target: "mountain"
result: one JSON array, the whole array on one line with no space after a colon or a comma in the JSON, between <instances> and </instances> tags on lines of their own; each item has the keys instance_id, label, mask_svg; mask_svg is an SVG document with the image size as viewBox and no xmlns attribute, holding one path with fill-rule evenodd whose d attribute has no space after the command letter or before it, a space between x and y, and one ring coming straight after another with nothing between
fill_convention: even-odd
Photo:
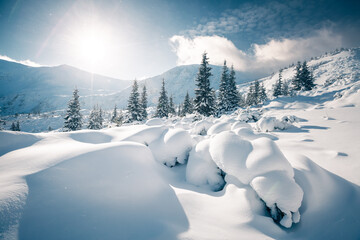
<instances>
[{"instance_id":1,"label":"mountain","mask_svg":"<svg viewBox=\"0 0 360 240\"><path fill-rule=\"evenodd\" d=\"M30 113L43 112L64 109L73 91L74 87L77 87L84 98L91 96L108 95L122 90L130 85L131 81L120 80L86 72L70 66L64 65L53 67L31 67L16 63L0 60L0 82L1 86L0 93L0 115L6 115L20 113Z\"/></svg>"},{"instance_id":2,"label":"mountain","mask_svg":"<svg viewBox=\"0 0 360 240\"><path fill-rule=\"evenodd\" d=\"M2 87L0 91L0 115L4 116L19 113L31 113L46 112L65 109L75 86L78 86L82 109L91 109L94 104L98 104L105 109L112 109L115 104L122 108L126 108L127 102L131 89L132 81L127 81L110 78L90 73L65 65L54 67L44 67L36 68L0 60L0 83ZM306 94L319 95L323 91L330 93L323 96L331 101L335 92L351 87L359 78L360 60L360 48L337 51L316 58L308 62L313 71L317 88ZM168 95L172 95L175 103L178 104L182 102L187 91L194 98L195 80L199 65L187 65L175 67L157 76L138 81L141 89L146 83L148 94L149 106L155 106L158 99L161 80L164 78ZM237 84L241 92L246 93L250 83L259 77L253 74L236 71ZM223 66L212 66L211 86L217 91ZM270 97L272 96L272 87L278 77L278 72L270 76L260 79L264 84ZM283 80L290 81L294 75L294 67L290 67L283 70Z\"/></svg>"},{"instance_id":3,"label":"mountain","mask_svg":"<svg viewBox=\"0 0 360 240\"><path fill-rule=\"evenodd\" d=\"M86 72L70 66L64 65L53 67L31 67L16 63L0 60L0 83L2 87L0 90L0 115L9 115L19 113L33 113L46 112L65 109L75 86L79 89L81 105L82 109L91 109L94 104L98 104L105 109L112 109L115 103L122 108L126 107L131 88L132 81L128 80L120 80ZM183 101L187 90L192 97L194 95L195 81L199 65L189 65L185 66L178 66L160 75L139 81L141 87L146 84L148 92L149 105L155 105L157 102L161 81L164 77L169 96L173 94L174 102L178 104ZM212 66L212 71L211 84L216 90L218 87L222 66ZM238 83L255 80L257 76L236 72Z\"/></svg>"}]
</instances>

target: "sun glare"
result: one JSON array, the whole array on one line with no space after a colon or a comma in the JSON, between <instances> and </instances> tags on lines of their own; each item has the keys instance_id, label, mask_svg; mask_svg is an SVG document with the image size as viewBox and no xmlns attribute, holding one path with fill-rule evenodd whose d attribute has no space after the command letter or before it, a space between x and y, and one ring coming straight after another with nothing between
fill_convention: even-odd
<instances>
[{"instance_id":1,"label":"sun glare","mask_svg":"<svg viewBox=\"0 0 360 240\"><path fill-rule=\"evenodd\" d=\"M79 30L75 31L73 36L71 40L72 44L71 50L74 55L81 60L92 64L98 64L103 63L104 60L109 59L111 52L111 34L103 26L97 25L92 25L84 27Z\"/></svg>"}]
</instances>

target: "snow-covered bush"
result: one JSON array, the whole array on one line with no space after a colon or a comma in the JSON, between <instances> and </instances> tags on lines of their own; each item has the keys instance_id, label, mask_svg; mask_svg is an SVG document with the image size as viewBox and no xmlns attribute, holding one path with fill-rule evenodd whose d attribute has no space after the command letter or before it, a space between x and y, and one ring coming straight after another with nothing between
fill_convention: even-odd
<instances>
[{"instance_id":1,"label":"snow-covered bush","mask_svg":"<svg viewBox=\"0 0 360 240\"><path fill-rule=\"evenodd\" d=\"M303 197L303 191L296 183L294 179L294 171L290 164L273 141L267 138L259 138L251 142L243 139L238 135L229 131L225 131L210 139L209 151L211 157L220 169L239 180L243 184L250 185L261 199L263 200L270 211L272 218L283 226L289 228L294 223L298 222L300 218L299 210Z\"/></svg>"},{"instance_id":2,"label":"snow-covered bush","mask_svg":"<svg viewBox=\"0 0 360 240\"><path fill-rule=\"evenodd\" d=\"M210 127L207 132L207 135L212 135L217 134L224 131L232 129L231 128L231 124L227 122L219 122L215 124Z\"/></svg>"},{"instance_id":3,"label":"snow-covered bush","mask_svg":"<svg viewBox=\"0 0 360 240\"><path fill-rule=\"evenodd\" d=\"M261 114L262 116L261 110L242 109L241 109L238 114L237 119L238 120L245 122L256 122L261 118Z\"/></svg>"},{"instance_id":4,"label":"snow-covered bush","mask_svg":"<svg viewBox=\"0 0 360 240\"><path fill-rule=\"evenodd\" d=\"M207 120L201 120L197 122L196 122L192 130L191 129L191 134L206 135L208 130L213 124L213 123Z\"/></svg>"},{"instance_id":5,"label":"snow-covered bush","mask_svg":"<svg viewBox=\"0 0 360 240\"><path fill-rule=\"evenodd\" d=\"M209 187L213 191L217 191L221 190L224 186L225 182L223 178L223 173L217 166L212 159L209 152L209 147L210 139L206 139L198 143L195 148L194 147L190 153L186 169L186 180L191 183L197 186Z\"/></svg>"},{"instance_id":6,"label":"snow-covered bush","mask_svg":"<svg viewBox=\"0 0 360 240\"><path fill-rule=\"evenodd\" d=\"M170 129L166 131L156 140L150 143L149 146L156 160L165 165L169 167L173 167L178 163L183 164L187 161L189 153L193 146L193 141L189 133L182 129L177 128L175 129Z\"/></svg>"},{"instance_id":7,"label":"snow-covered bush","mask_svg":"<svg viewBox=\"0 0 360 240\"><path fill-rule=\"evenodd\" d=\"M292 123L300 121L299 120L297 117L289 115L290 116L285 116L281 118L281 120L278 119L274 117L262 117L256 124L258 130L265 132L270 132L275 130L276 129L280 130L284 130L292 126Z\"/></svg>"}]
</instances>

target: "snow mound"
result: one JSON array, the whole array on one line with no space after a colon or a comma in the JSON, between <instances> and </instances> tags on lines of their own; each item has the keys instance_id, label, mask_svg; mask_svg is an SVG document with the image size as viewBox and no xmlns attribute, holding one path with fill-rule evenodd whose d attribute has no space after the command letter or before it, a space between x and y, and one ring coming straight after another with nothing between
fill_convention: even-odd
<instances>
[{"instance_id":1,"label":"snow mound","mask_svg":"<svg viewBox=\"0 0 360 240\"><path fill-rule=\"evenodd\" d=\"M236 129L241 128L247 128L251 129L251 125L245 122L237 121L235 122L231 125L231 130L235 131L234 130Z\"/></svg>"},{"instance_id":2,"label":"snow mound","mask_svg":"<svg viewBox=\"0 0 360 240\"><path fill-rule=\"evenodd\" d=\"M226 131L216 135L215 137L211 139L209 151L212 158L219 168L226 172L228 174L236 176L242 183L247 184L249 183L248 176L250 173L246 166L246 159L253 149L253 148L250 142L241 138L241 137L230 131Z\"/></svg>"},{"instance_id":3,"label":"snow mound","mask_svg":"<svg viewBox=\"0 0 360 240\"><path fill-rule=\"evenodd\" d=\"M209 121L204 119L205 120L201 120L197 122L196 122L192 130L191 129L191 134L204 135L206 135L208 130L213 124L213 123Z\"/></svg>"},{"instance_id":4,"label":"snow mound","mask_svg":"<svg viewBox=\"0 0 360 240\"><path fill-rule=\"evenodd\" d=\"M292 118L286 118L289 116L286 116L280 120L274 117L270 117L264 116L266 117L262 117L256 124L257 128L261 131L266 132L270 132L276 130L274 129L284 130L292 126L291 121L295 122L297 120Z\"/></svg>"},{"instance_id":5,"label":"snow mound","mask_svg":"<svg viewBox=\"0 0 360 240\"><path fill-rule=\"evenodd\" d=\"M36 136L33 134L29 134L21 132L7 131L0 131L0 156L17 149L28 147L41 140L42 139L40 136Z\"/></svg>"},{"instance_id":6,"label":"snow mound","mask_svg":"<svg viewBox=\"0 0 360 240\"><path fill-rule=\"evenodd\" d=\"M150 143L149 146L156 160L165 165L169 167L173 167L178 163L183 164L187 161L189 152L192 148L193 144L193 140L188 132L182 129L177 128L175 129L170 129L161 136L156 140Z\"/></svg>"},{"instance_id":7,"label":"snow mound","mask_svg":"<svg viewBox=\"0 0 360 240\"><path fill-rule=\"evenodd\" d=\"M154 118L147 120L145 124L145 125L152 126L160 125L164 125L164 121L162 119L158 118Z\"/></svg>"},{"instance_id":8,"label":"snow mound","mask_svg":"<svg viewBox=\"0 0 360 240\"><path fill-rule=\"evenodd\" d=\"M71 138L76 141L83 142L83 143L98 144L111 142L112 138L112 137L104 133L96 131L97 130L85 130L83 131L74 133L70 133L69 136Z\"/></svg>"},{"instance_id":9,"label":"snow mound","mask_svg":"<svg viewBox=\"0 0 360 240\"><path fill-rule=\"evenodd\" d=\"M156 140L165 132L167 128L163 126L153 126L151 127L145 128L123 139L123 141L131 141L141 143L147 145Z\"/></svg>"},{"instance_id":10,"label":"snow mound","mask_svg":"<svg viewBox=\"0 0 360 240\"><path fill-rule=\"evenodd\" d=\"M210 139L206 139L197 144L195 148L190 152L188 161L186 169L186 181L197 186L208 188L213 191L219 191L224 187L225 183L221 171L214 162L211 157L209 150Z\"/></svg>"},{"instance_id":11,"label":"snow mound","mask_svg":"<svg viewBox=\"0 0 360 240\"><path fill-rule=\"evenodd\" d=\"M303 197L303 191L295 181L294 179L288 176L285 172L277 171L273 171L258 177L257 177L252 180L250 184L251 186L262 200L266 203L266 205L270 210L272 217L275 221L279 221L281 225L287 228L291 227L293 223L296 223L300 221L299 209L301 205Z\"/></svg>"},{"instance_id":12,"label":"snow mound","mask_svg":"<svg viewBox=\"0 0 360 240\"><path fill-rule=\"evenodd\" d=\"M226 122L220 122L218 123L217 123L213 125L208 129L207 134L208 135L212 135L217 134L224 131L232 129L231 128L231 124Z\"/></svg>"}]
</instances>

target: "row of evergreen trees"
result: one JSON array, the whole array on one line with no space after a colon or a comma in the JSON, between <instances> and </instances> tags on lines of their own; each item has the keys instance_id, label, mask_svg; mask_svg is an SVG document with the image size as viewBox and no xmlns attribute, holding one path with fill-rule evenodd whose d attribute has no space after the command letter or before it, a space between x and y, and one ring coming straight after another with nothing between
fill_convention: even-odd
<instances>
[{"instance_id":1,"label":"row of evergreen trees","mask_svg":"<svg viewBox=\"0 0 360 240\"><path fill-rule=\"evenodd\" d=\"M236 109L240 107L259 105L268 99L264 85L255 80L250 86L248 92L244 97L240 94L236 87L236 80L234 68L231 66L229 71L225 60L222 70L219 87L218 98L210 84L211 70L206 52L202 55L202 60L195 81L196 81L195 98L191 99L188 92L187 92L183 103L179 105L176 112L172 96L168 97L165 87L165 82L163 78L155 116L161 118L173 115L184 116L195 112L204 116L216 115L218 116ZM127 115L123 116L122 111L118 112L116 104L110 121L118 126L125 122L143 121L147 119L147 107L148 103L146 86L144 85L140 96L138 82L134 80L131 93L128 100L127 111ZM305 61L302 65L299 61L296 67L296 73L292 81L291 89L288 82L282 80L282 70L279 71L279 77L273 88L273 96L277 97L282 95L287 96L293 91L310 90L314 87L314 79L312 73L309 69ZM78 130L82 128L82 116L80 112L80 107L78 90L74 89L73 97L69 102L64 127L65 130ZM95 105L90 114L88 126L89 129L101 129L103 126L103 110Z\"/></svg>"}]
</instances>

